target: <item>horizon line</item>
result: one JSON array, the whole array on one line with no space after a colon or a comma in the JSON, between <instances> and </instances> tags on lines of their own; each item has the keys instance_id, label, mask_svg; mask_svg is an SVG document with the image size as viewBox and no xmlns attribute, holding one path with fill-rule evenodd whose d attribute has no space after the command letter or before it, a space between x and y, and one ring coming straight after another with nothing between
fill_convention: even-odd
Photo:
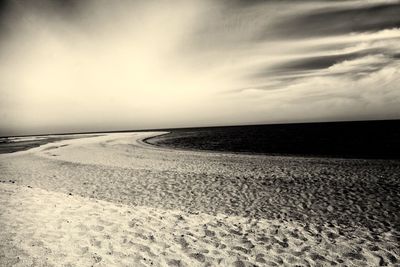
<instances>
[{"instance_id":1,"label":"horizon line","mask_svg":"<svg viewBox=\"0 0 400 267\"><path fill-rule=\"evenodd\" d=\"M51 135L68 135L91 134L111 133L128 132L136 132L157 131L180 130L188 129L207 128L237 127L260 126L287 125L304 124L316 124L353 123L376 122L387 122L400 121L400 118L396 119L385 119L347 120L322 121L300 122L263 123L246 124L226 125L199 126L178 127L160 128L131 129L112 130L96 131L75 132L53 133L44 133L21 135L0 135L0 138L19 137L46 136Z\"/></svg>"}]
</instances>

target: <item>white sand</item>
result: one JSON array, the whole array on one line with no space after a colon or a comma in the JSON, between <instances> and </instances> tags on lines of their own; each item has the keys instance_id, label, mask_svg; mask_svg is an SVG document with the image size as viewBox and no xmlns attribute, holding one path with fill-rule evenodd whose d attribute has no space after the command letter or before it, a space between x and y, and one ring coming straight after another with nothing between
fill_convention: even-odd
<instances>
[{"instance_id":1,"label":"white sand","mask_svg":"<svg viewBox=\"0 0 400 267\"><path fill-rule=\"evenodd\" d=\"M398 188L390 174L396 173L399 164L395 162L389 167L380 162L255 156L170 150L157 148L144 144L140 140L155 133L122 133L89 138L61 141L29 150L0 156L0 266L253 266L328 266L332 265L363 266L396 265L399 260L398 212L388 212L398 207ZM389 188L377 177L378 173L395 187Z\"/></svg>"}]
</instances>

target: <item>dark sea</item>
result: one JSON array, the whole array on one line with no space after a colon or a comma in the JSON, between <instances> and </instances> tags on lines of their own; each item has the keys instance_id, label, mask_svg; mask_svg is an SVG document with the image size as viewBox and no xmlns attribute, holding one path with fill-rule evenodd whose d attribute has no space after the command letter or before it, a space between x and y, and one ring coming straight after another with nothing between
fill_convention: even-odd
<instances>
[{"instance_id":1,"label":"dark sea","mask_svg":"<svg viewBox=\"0 0 400 267\"><path fill-rule=\"evenodd\" d=\"M219 127L169 129L170 133L145 140L150 144L181 149L187 149L238 152L275 155L322 156L326 157L355 158L400 159L400 120L387 120L385 121L367 121L345 122L311 123L281 124Z\"/></svg>"}]
</instances>

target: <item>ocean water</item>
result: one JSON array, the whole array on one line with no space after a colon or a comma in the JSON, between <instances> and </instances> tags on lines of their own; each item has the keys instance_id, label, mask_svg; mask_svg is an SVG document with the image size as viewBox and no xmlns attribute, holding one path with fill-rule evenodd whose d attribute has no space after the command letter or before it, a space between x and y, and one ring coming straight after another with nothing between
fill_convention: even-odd
<instances>
[{"instance_id":1,"label":"ocean water","mask_svg":"<svg viewBox=\"0 0 400 267\"><path fill-rule=\"evenodd\" d=\"M400 159L400 120L385 121L342 122L263 125L201 128L171 129L169 134L158 136L145 141L151 144L182 149L191 149L238 152L279 155L321 156L351 158L387 158Z\"/></svg>"}]
</instances>

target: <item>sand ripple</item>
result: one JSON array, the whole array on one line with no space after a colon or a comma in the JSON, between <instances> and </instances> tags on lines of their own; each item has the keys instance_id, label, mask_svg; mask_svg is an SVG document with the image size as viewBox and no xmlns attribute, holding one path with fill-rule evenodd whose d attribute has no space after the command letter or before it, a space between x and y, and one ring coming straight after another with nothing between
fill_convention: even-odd
<instances>
[{"instance_id":1,"label":"sand ripple","mask_svg":"<svg viewBox=\"0 0 400 267\"><path fill-rule=\"evenodd\" d=\"M43 190L6 184L0 184L1 226L3 233L0 237L0 265L5 266L13 265L17 266L180 266L276 266L280 265L303 266L352 264L353 265L367 265L392 264L397 262L396 237L389 234L380 237L385 241L377 243L373 236L361 228L354 233L358 238L348 238L336 227L319 227L291 222L230 216L218 214L214 216L202 213L191 214L175 210L167 210L140 206L134 207Z\"/></svg>"},{"instance_id":2,"label":"sand ripple","mask_svg":"<svg viewBox=\"0 0 400 267\"><path fill-rule=\"evenodd\" d=\"M399 260L400 161L352 160L257 156L170 150L151 147L139 141L153 133L117 134L91 138L64 141L47 145L28 153L0 157L0 228L5 229L0 236L0 265L56 265L69 264L75 266L252 266L276 266L280 265L297 266L344 265L364 266L395 265Z\"/></svg>"}]
</instances>

